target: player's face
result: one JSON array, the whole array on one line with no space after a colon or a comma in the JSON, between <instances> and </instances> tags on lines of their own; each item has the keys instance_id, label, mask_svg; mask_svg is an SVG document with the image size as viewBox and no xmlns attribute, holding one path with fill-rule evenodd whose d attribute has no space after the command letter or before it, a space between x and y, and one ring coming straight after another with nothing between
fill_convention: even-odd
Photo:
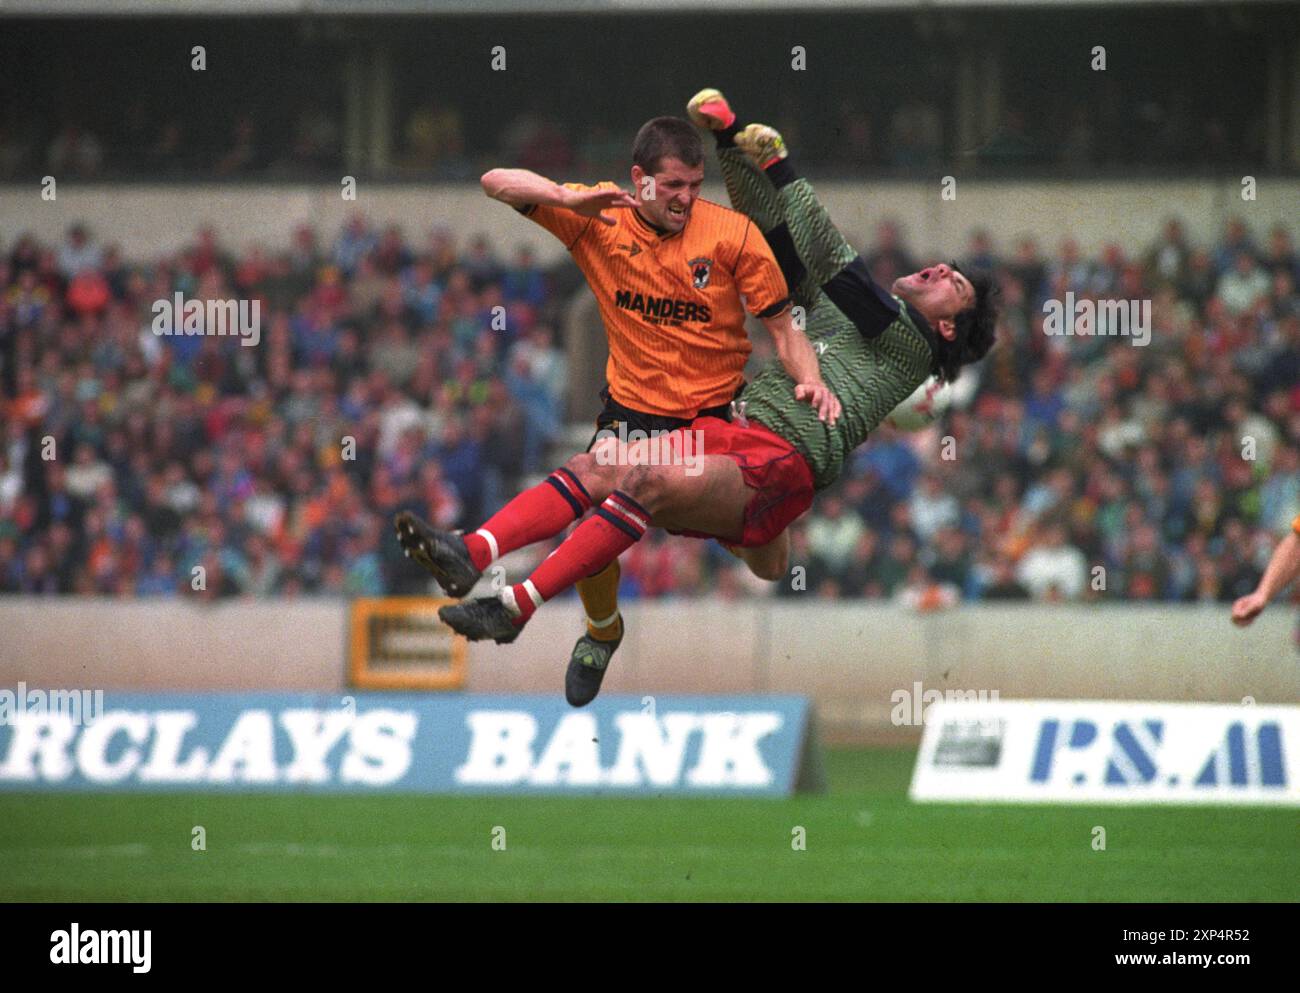
<instances>
[{"instance_id":1,"label":"player's face","mask_svg":"<svg viewBox=\"0 0 1300 993\"><path fill-rule=\"evenodd\" d=\"M891 291L925 316L945 337L952 338L955 328L949 331L954 317L960 312L973 306L975 302L975 292L967 278L949 265L940 263L895 280Z\"/></svg>"},{"instance_id":2,"label":"player's face","mask_svg":"<svg viewBox=\"0 0 1300 993\"><path fill-rule=\"evenodd\" d=\"M698 199L704 176L704 165L688 166L675 157L665 157L660 162L658 171L650 176L637 166L633 166L632 175L640 210L645 218L657 226L674 232L682 229L689 218L694 202Z\"/></svg>"}]
</instances>

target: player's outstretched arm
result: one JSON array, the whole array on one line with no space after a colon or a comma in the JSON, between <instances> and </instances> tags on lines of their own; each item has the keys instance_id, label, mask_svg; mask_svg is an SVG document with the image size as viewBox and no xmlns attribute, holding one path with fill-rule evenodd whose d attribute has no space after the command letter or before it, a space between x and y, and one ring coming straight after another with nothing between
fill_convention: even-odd
<instances>
[{"instance_id":1,"label":"player's outstretched arm","mask_svg":"<svg viewBox=\"0 0 1300 993\"><path fill-rule=\"evenodd\" d=\"M751 124L737 133L735 141L764 171L777 190L786 223L800 262L806 270L810 281L821 288L826 297L869 339L879 335L897 318L898 305L888 292L874 282L863 259L838 230L818 200L810 183L798 176L789 160L788 151L780 134L767 125Z\"/></svg>"},{"instance_id":2,"label":"player's outstretched arm","mask_svg":"<svg viewBox=\"0 0 1300 993\"><path fill-rule=\"evenodd\" d=\"M800 260L788 228L782 203L774 185L750 154L735 143L741 130L727 99L716 88L706 88L696 93L687 104L688 115L700 127L708 130L715 136L719 166L733 209L748 216L761 230L777 259L795 303L810 312L818 302L819 288L810 277Z\"/></svg>"},{"instance_id":3,"label":"player's outstretched arm","mask_svg":"<svg viewBox=\"0 0 1300 993\"><path fill-rule=\"evenodd\" d=\"M1273 596L1285 588L1300 575L1300 532L1293 531L1276 548L1255 591L1238 599L1232 606L1232 621L1239 626L1247 626L1263 611Z\"/></svg>"},{"instance_id":4,"label":"player's outstretched arm","mask_svg":"<svg viewBox=\"0 0 1300 993\"><path fill-rule=\"evenodd\" d=\"M580 216L595 218L610 226L616 222L606 215L602 211L636 206L636 201L631 195L616 187L600 187L581 189L566 187L526 169L499 168L488 171L481 178L481 185L486 195L516 208L538 205L566 209Z\"/></svg>"},{"instance_id":5,"label":"player's outstretched arm","mask_svg":"<svg viewBox=\"0 0 1300 993\"><path fill-rule=\"evenodd\" d=\"M788 226L801 262L817 285L824 286L856 258L858 254L838 230L828 214L817 199L811 185L796 174L783 138L775 129L763 124L750 124L736 134L735 143L762 169L777 191L784 221Z\"/></svg>"}]
</instances>

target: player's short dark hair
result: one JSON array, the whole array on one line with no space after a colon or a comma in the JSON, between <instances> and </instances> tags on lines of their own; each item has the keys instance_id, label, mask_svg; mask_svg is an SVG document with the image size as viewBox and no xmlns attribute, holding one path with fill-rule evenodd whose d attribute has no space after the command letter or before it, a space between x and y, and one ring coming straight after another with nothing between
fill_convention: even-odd
<instances>
[{"instance_id":1,"label":"player's short dark hair","mask_svg":"<svg viewBox=\"0 0 1300 993\"><path fill-rule=\"evenodd\" d=\"M940 335L933 372L946 382L952 382L957 379L962 366L982 360L994 344L998 308L997 303L998 289L991 275L984 272L964 273L952 262L951 267L966 277L975 293L975 305L958 313L954 319L956 330L955 338L950 341Z\"/></svg>"},{"instance_id":2,"label":"player's short dark hair","mask_svg":"<svg viewBox=\"0 0 1300 993\"><path fill-rule=\"evenodd\" d=\"M642 126L635 137L632 150L633 163L652 175L658 171L664 158L675 157L691 168L704 162L704 147L698 129L684 119L668 116L652 118Z\"/></svg>"}]
</instances>

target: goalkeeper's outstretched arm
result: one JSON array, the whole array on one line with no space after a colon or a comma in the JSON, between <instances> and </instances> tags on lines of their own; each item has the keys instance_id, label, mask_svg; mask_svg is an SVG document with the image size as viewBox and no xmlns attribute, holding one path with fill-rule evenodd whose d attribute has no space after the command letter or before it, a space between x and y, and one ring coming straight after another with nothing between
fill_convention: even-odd
<instances>
[{"instance_id":1,"label":"goalkeeper's outstretched arm","mask_svg":"<svg viewBox=\"0 0 1300 993\"><path fill-rule=\"evenodd\" d=\"M898 317L898 302L872 279L865 261L841 234L816 196L810 183L797 175L787 155L775 158L765 164L764 170L778 192L784 217L800 261L807 272L809 281L819 286L827 298L869 339L879 335Z\"/></svg>"},{"instance_id":2,"label":"goalkeeper's outstretched arm","mask_svg":"<svg viewBox=\"0 0 1300 993\"><path fill-rule=\"evenodd\" d=\"M731 143L731 136L727 134L720 137L717 155L725 185L733 208L746 215L758 225L776 258L789 287L794 302L808 313L815 307L819 297L819 288L800 260L785 217L783 204L774 186L747 154Z\"/></svg>"}]
</instances>

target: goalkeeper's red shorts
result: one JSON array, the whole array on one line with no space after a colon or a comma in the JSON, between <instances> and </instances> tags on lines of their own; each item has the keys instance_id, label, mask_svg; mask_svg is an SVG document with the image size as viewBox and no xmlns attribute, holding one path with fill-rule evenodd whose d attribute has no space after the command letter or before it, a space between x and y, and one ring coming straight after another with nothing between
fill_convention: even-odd
<instances>
[{"instance_id":1,"label":"goalkeeper's red shorts","mask_svg":"<svg viewBox=\"0 0 1300 993\"><path fill-rule=\"evenodd\" d=\"M699 432L694 435L703 445L703 455L723 455L732 459L740 468L746 486L754 491L745 508L742 534L738 536L717 536L691 531L672 532L692 537L705 538L719 537L730 544L745 547L759 547L772 541L811 506L815 490L811 471L804 457L787 440L751 420L747 426L713 417L699 417L685 431Z\"/></svg>"}]
</instances>

